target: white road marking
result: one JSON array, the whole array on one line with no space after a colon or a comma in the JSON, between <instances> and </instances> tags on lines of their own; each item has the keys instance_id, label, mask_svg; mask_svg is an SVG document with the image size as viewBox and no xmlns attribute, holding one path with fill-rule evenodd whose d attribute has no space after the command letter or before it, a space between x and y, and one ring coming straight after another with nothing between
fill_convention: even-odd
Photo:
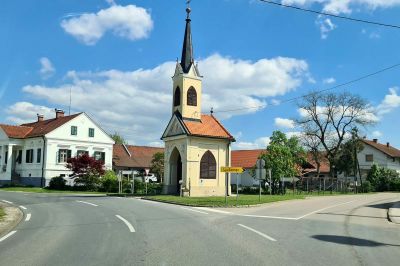
<instances>
[{"instance_id":1,"label":"white road marking","mask_svg":"<svg viewBox=\"0 0 400 266\"><path fill-rule=\"evenodd\" d=\"M25 210L27 210L27 208L21 205L22 206L18 206L21 208Z\"/></svg>"},{"instance_id":2,"label":"white road marking","mask_svg":"<svg viewBox=\"0 0 400 266\"><path fill-rule=\"evenodd\" d=\"M11 232L4 236L5 237L0 238L0 242L4 241L6 239L16 233L18 231L11 231Z\"/></svg>"},{"instance_id":3,"label":"white road marking","mask_svg":"<svg viewBox=\"0 0 400 266\"><path fill-rule=\"evenodd\" d=\"M26 216L25 221L30 221L31 217L31 213L28 213Z\"/></svg>"},{"instance_id":4,"label":"white road marking","mask_svg":"<svg viewBox=\"0 0 400 266\"><path fill-rule=\"evenodd\" d=\"M84 201L76 201L78 202L93 206L97 207L98 205L88 202Z\"/></svg>"},{"instance_id":5,"label":"white road marking","mask_svg":"<svg viewBox=\"0 0 400 266\"><path fill-rule=\"evenodd\" d=\"M125 219L119 215L116 215L117 218L121 220L126 224L129 229L131 233L136 232L133 226Z\"/></svg>"},{"instance_id":6,"label":"white road marking","mask_svg":"<svg viewBox=\"0 0 400 266\"><path fill-rule=\"evenodd\" d=\"M197 207L196 209L204 210L206 211L219 213L224 214L228 214L232 215L233 213L225 211L215 209L204 207Z\"/></svg>"},{"instance_id":7,"label":"white road marking","mask_svg":"<svg viewBox=\"0 0 400 266\"><path fill-rule=\"evenodd\" d=\"M245 214L238 214L238 216L248 217L261 218L277 219L288 220L298 220L298 218L288 217L272 216L257 215Z\"/></svg>"},{"instance_id":8,"label":"white road marking","mask_svg":"<svg viewBox=\"0 0 400 266\"><path fill-rule=\"evenodd\" d=\"M327 207L314 211L304 215L297 218L295 219L298 220L299 220L306 217L314 214L325 210L328 209L343 205L351 203L356 201L357 200L354 200L350 201L342 203Z\"/></svg>"},{"instance_id":9,"label":"white road marking","mask_svg":"<svg viewBox=\"0 0 400 266\"><path fill-rule=\"evenodd\" d=\"M180 207L183 209L188 210L194 212L205 214L209 214L207 212L201 211L191 208L185 207Z\"/></svg>"},{"instance_id":10,"label":"white road marking","mask_svg":"<svg viewBox=\"0 0 400 266\"><path fill-rule=\"evenodd\" d=\"M275 241L277 240L261 232L249 227L242 224L237 224L237 225L242 227L259 235L271 241Z\"/></svg>"},{"instance_id":11,"label":"white road marking","mask_svg":"<svg viewBox=\"0 0 400 266\"><path fill-rule=\"evenodd\" d=\"M13 204L14 203L6 200L1 200L4 202L9 204Z\"/></svg>"}]
</instances>

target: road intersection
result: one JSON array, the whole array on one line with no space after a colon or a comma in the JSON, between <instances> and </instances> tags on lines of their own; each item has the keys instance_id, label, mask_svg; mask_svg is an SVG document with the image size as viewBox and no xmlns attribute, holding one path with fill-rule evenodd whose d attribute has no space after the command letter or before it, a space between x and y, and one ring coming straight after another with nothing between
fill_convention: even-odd
<instances>
[{"instance_id":1,"label":"road intersection","mask_svg":"<svg viewBox=\"0 0 400 266\"><path fill-rule=\"evenodd\" d=\"M20 207L24 214L24 220L6 236L0 236L0 265L220 265L377 265L381 264L394 265L400 260L400 226L387 221L387 209L395 202L400 202L399 194L384 193L380 194L314 197L308 199L282 202L248 208L197 208L180 206L130 198L116 198L78 195L19 193L1 191L0 200Z\"/></svg>"}]
</instances>

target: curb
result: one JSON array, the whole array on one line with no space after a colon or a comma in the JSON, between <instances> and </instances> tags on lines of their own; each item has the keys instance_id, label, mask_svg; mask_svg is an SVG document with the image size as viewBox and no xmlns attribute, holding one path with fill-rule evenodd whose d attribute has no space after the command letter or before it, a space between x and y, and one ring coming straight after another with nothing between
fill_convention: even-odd
<instances>
[{"instance_id":1,"label":"curb","mask_svg":"<svg viewBox=\"0 0 400 266\"><path fill-rule=\"evenodd\" d=\"M388 217L391 222L396 224L400 224L400 202L396 202L398 203L394 203L390 209L389 207L388 213Z\"/></svg>"},{"instance_id":2,"label":"curb","mask_svg":"<svg viewBox=\"0 0 400 266\"><path fill-rule=\"evenodd\" d=\"M16 213L15 217L11 220L7 221L8 220L0 222L0 236L6 235L8 233L14 229L22 220L24 216L23 212L20 209L20 208L13 206L9 204L2 204L3 208L4 207L6 214L5 218L6 220L9 215L10 209L13 211L17 212Z\"/></svg>"}]
</instances>

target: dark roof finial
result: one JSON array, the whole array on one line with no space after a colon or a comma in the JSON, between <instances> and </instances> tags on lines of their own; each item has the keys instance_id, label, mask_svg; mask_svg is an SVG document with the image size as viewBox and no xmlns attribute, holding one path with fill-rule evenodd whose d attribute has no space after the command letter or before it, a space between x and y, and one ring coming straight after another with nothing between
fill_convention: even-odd
<instances>
[{"instance_id":1,"label":"dark roof finial","mask_svg":"<svg viewBox=\"0 0 400 266\"><path fill-rule=\"evenodd\" d=\"M184 39L182 52L181 63L182 68L184 73L188 73L193 62L193 49L191 31L191 22L190 15L191 11L190 4L191 0L187 0L187 6L186 10L187 14L186 22L186 26Z\"/></svg>"}]
</instances>

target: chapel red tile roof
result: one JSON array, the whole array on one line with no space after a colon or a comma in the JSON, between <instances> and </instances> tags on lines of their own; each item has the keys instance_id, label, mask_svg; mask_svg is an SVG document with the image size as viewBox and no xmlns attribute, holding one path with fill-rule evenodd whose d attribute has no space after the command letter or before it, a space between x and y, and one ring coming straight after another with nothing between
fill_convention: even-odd
<instances>
[{"instance_id":1,"label":"chapel red tile roof","mask_svg":"<svg viewBox=\"0 0 400 266\"><path fill-rule=\"evenodd\" d=\"M257 161L261 154L265 152L265 149L258 149L254 150L235 150L231 152L231 163L232 167L242 167L248 169L254 167Z\"/></svg>"},{"instance_id":2,"label":"chapel red tile roof","mask_svg":"<svg viewBox=\"0 0 400 266\"><path fill-rule=\"evenodd\" d=\"M234 141L233 137L222 125L214 116L202 114L201 117L201 121L187 120L183 120L183 122L185 126L189 132L187 132L191 135L208 137L221 138L225 138Z\"/></svg>"},{"instance_id":3,"label":"chapel red tile roof","mask_svg":"<svg viewBox=\"0 0 400 266\"><path fill-rule=\"evenodd\" d=\"M395 148L389 144L382 144L377 142L377 139L376 142L373 140L362 139L362 142L373 147L389 156L397 158L398 157L400 157L400 150Z\"/></svg>"},{"instance_id":4,"label":"chapel red tile roof","mask_svg":"<svg viewBox=\"0 0 400 266\"><path fill-rule=\"evenodd\" d=\"M115 144L113 147L113 165L119 167L140 168L144 169L146 168L150 168L152 159L154 154L158 152L164 153L164 148L153 147L143 146L137 146L127 145Z\"/></svg>"},{"instance_id":5,"label":"chapel red tile roof","mask_svg":"<svg viewBox=\"0 0 400 266\"><path fill-rule=\"evenodd\" d=\"M78 116L83 113L77 113L77 114L66 116L45 120L31 123L23 124L19 126L15 126L0 124L0 126L5 132L9 138L14 138L21 139L35 137L39 137L47 134L66 123L74 118Z\"/></svg>"}]
</instances>

